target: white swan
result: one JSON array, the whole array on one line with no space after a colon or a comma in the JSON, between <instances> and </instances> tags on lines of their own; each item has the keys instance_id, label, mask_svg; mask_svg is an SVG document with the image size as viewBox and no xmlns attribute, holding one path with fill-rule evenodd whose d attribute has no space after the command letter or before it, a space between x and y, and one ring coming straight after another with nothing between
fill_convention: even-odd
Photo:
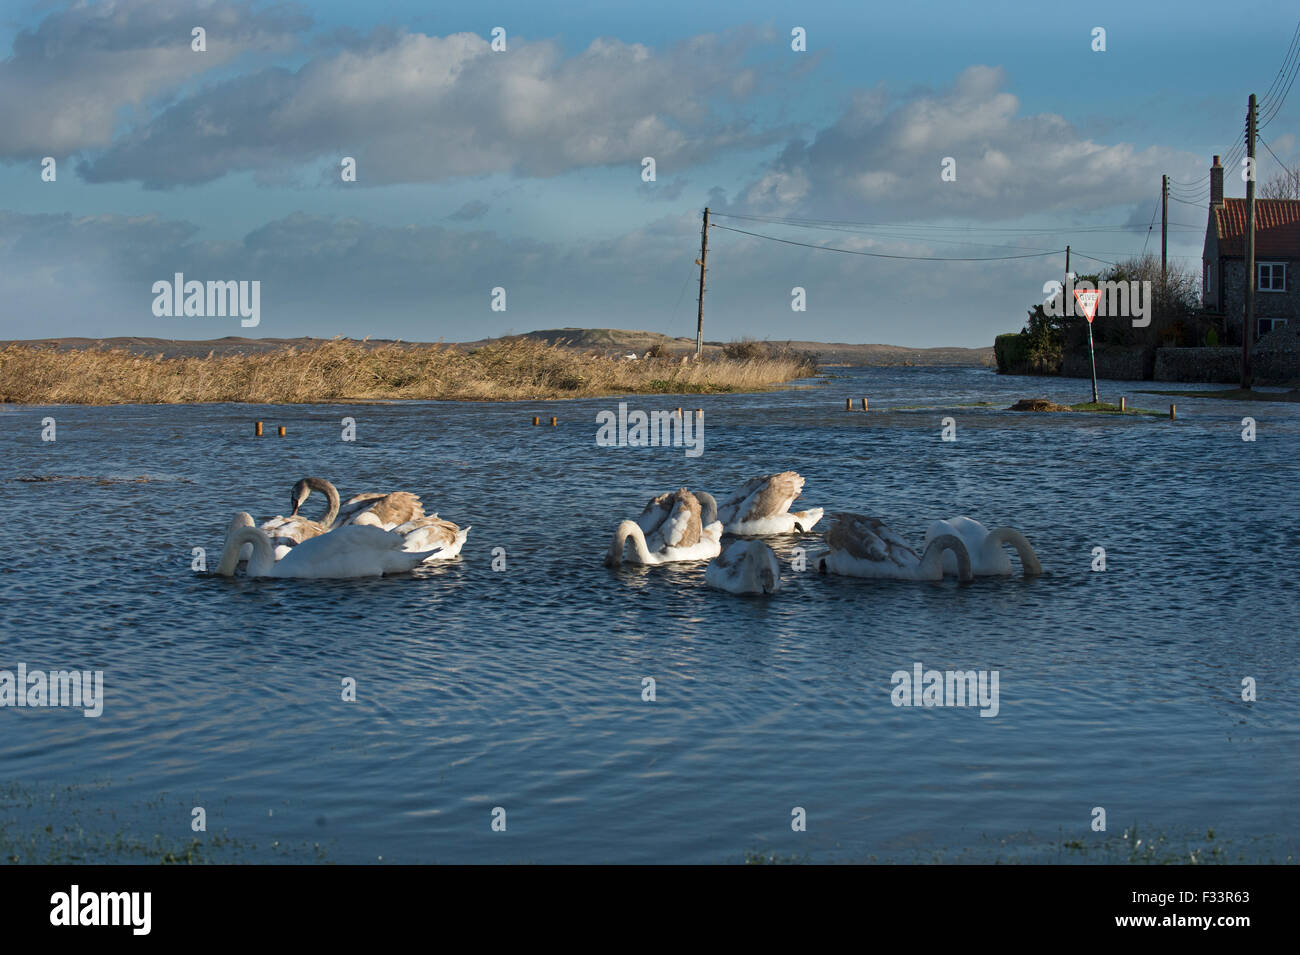
<instances>
[{"instance_id":1,"label":"white swan","mask_svg":"<svg viewBox=\"0 0 1300 955\"><path fill-rule=\"evenodd\" d=\"M362 513L368 513L377 518L380 526L387 530L425 516L419 497L408 492L400 491L386 494L374 492L358 494L340 505L338 492L332 483L322 478L307 478L298 482L293 489L293 506L292 515L296 515L313 490L324 491L341 526L354 524Z\"/></svg>"},{"instance_id":2,"label":"white swan","mask_svg":"<svg viewBox=\"0 0 1300 955\"><path fill-rule=\"evenodd\" d=\"M710 562L705 573L705 583L709 586L735 594L772 594L781 588L779 563L771 547L759 540L735 540L721 554Z\"/></svg>"},{"instance_id":3,"label":"white swan","mask_svg":"<svg viewBox=\"0 0 1300 955\"><path fill-rule=\"evenodd\" d=\"M620 567L625 559L626 546L629 540L633 543L631 562L646 565L674 562L707 560L719 555L723 526L716 518L717 505L712 496L702 492L694 495L684 487L677 491L659 496L651 500L636 521L624 520L617 527L614 538L605 560L607 566Z\"/></svg>"},{"instance_id":4,"label":"white swan","mask_svg":"<svg viewBox=\"0 0 1300 955\"><path fill-rule=\"evenodd\" d=\"M824 536L829 549L818 561L818 570L847 576L909 580L939 580L943 578L942 553L954 553L957 574L962 581L969 581L972 577L970 556L961 539L951 534L938 535L928 543L922 555L917 555L901 537L876 518L850 513L834 515L833 522Z\"/></svg>"},{"instance_id":5,"label":"white swan","mask_svg":"<svg viewBox=\"0 0 1300 955\"><path fill-rule=\"evenodd\" d=\"M932 523L927 531L925 545L941 535L954 535L962 540L971 558L972 571L975 576L1011 576L1015 571L1003 544L1010 544L1018 552L1024 577L1042 575L1042 567L1033 548L1023 534L1011 527L998 527L990 530L978 521L963 516ZM957 562L950 553L945 552L941 558L945 574L953 575L957 574Z\"/></svg>"},{"instance_id":6,"label":"white swan","mask_svg":"<svg viewBox=\"0 0 1300 955\"><path fill-rule=\"evenodd\" d=\"M404 541L403 550L410 552L434 552L425 561L447 560L459 556L471 526L462 529L454 523L441 518L434 513L393 527L391 531L402 536ZM383 526L379 517L369 510L359 513L351 526Z\"/></svg>"},{"instance_id":7,"label":"white swan","mask_svg":"<svg viewBox=\"0 0 1300 955\"><path fill-rule=\"evenodd\" d=\"M277 562L268 536L256 527L250 515L239 511L232 520L217 573L226 576L233 576L243 544L251 544L253 551L247 570L249 577L315 578L351 578L408 572L431 556L431 552L407 552L401 549L404 542L402 536L371 526L344 527L301 542Z\"/></svg>"},{"instance_id":8,"label":"white swan","mask_svg":"<svg viewBox=\"0 0 1300 955\"><path fill-rule=\"evenodd\" d=\"M811 531L824 515L824 508L814 508L799 512L789 512L789 508L801 493L806 480L793 470L780 473L752 478L718 505L718 516L727 533L743 536L768 536Z\"/></svg>"}]
</instances>

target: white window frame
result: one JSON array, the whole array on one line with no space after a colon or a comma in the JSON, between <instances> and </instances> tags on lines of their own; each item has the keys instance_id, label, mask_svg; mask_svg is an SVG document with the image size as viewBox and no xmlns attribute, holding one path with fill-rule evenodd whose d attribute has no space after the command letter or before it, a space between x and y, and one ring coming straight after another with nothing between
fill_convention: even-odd
<instances>
[{"instance_id":1,"label":"white window frame","mask_svg":"<svg viewBox=\"0 0 1300 955\"><path fill-rule=\"evenodd\" d=\"M1213 262L1206 260L1204 270L1204 294L1209 295L1213 293Z\"/></svg>"},{"instance_id":2,"label":"white window frame","mask_svg":"<svg viewBox=\"0 0 1300 955\"><path fill-rule=\"evenodd\" d=\"M1286 292L1286 272L1287 264L1283 262L1268 262L1262 261L1256 263L1257 270L1256 283L1257 290L1261 292ZM1269 268L1269 285L1265 286L1262 280L1263 270ZM1274 284L1279 268L1281 272L1281 282L1280 287Z\"/></svg>"},{"instance_id":3,"label":"white window frame","mask_svg":"<svg viewBox=\"0 0 1300 955\"><path fill-rule=\"evenodd\" d=\"M1288 318L1282 317L1258 317L1256 320L1256 339L1277 329L1288 324ZM1269 322L1270 326L1267 331L1263 330L1262 326L1264 322Z\"/></svg>"}]
</instances>

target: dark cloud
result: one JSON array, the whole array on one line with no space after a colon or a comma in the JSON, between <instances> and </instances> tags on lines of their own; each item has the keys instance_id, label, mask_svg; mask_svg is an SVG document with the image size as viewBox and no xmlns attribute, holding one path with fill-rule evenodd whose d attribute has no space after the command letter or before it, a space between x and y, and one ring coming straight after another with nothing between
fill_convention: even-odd
<instances>
[{"instance_id":1,"label":"dark cloud","mask_svg":"<svg viewBox=\"0 0 1300 955\"><path fill-rule=\"evenodd\" d=\"M479 219L486 215L490 208L489 204L479 199L474 199L465 203L455 212L451 214L448 218L455 221L471 221Z\"/></svg>"}]
</instances>

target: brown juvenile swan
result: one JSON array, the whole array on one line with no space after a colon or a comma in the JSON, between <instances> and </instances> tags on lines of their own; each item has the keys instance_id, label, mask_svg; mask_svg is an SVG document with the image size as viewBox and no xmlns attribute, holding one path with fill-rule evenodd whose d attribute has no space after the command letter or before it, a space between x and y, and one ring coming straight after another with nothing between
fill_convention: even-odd
<instances>
[{"instance_id":1,"label":"brown juvenile swan","mask_svg":"<svg viewBox=\"0 0 1300 955\"><path fill-rule=\"evenodd\" d=\"M949 552L955 556L958 577L963 581L970 581L973 577L969 553L960 538L950 534L939 535L929 542L921 556L911 549L902 538L876 518L850 513L835 514L825 537L829 551L818 560L819 571L857 577L914 580L941 580L943 576L942 553Z\"/></svg>"}]
</instances>

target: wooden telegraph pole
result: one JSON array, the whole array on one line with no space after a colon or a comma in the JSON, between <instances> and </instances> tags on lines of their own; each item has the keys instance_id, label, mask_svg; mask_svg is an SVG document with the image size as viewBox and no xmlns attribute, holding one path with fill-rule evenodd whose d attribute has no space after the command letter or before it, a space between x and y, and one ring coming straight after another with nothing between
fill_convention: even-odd
<instances>
[{"instance_id":1,"label":"wooden telegraph pole","mask_svg":"<svg viewBox=\"0 0 1300 955\"><path fill-rule=\"evenodd\" d=\"M1167 282L1167 229L1168 175L1162 175L1162 200L1161 209L1162 229L1161 252L1161 284L1163 289Z\"/></svg>"},{"instance_id":2,"label":"wooden telegraph pole","mask_svg":"<svg viewBox=\"0 0 1300 955\"><path fill-rule=\"evenodd\" d=\"M1250 391L1253 378L1250 365L1250 355L1254 326L1256 277L1255 254L1255 165L1257 107L1256 94L1249 96L1246 139L1248 163L1245 251L1245 303L1242 334L1243 344L1241 389Z\"/></svg>"},{"instance_id":3,"label":"wooden telegraph pole","mask_svg":"<svg viewBox=\"0 0 1300 955\"><path fill-rule=\"evenodd\" d=\"M705 207L703 214L701 249L700 258L695 262L700 267L697 324L696 357L700 357L702 353L703 301L705 290L705 284L707 253L707 243L709 223L709 208Z\"/></svg>"}]
</instances>

